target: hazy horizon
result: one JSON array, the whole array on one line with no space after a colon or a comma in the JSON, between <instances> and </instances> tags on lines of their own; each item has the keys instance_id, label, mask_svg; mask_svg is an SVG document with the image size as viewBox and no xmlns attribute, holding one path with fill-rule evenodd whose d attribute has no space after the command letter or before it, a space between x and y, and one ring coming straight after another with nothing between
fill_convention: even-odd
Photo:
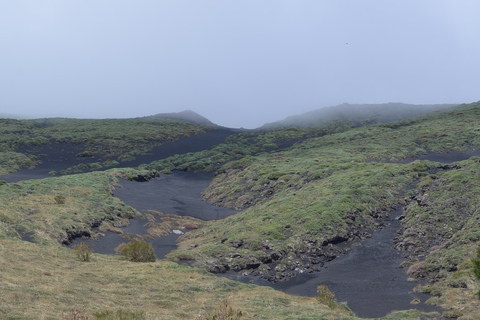
<instances>
[{"instance_id":1,"label":"hazy horizon","mask_svg":"<svg viewBox=\"0 0 480 320\"><path fill-rule=\"evenodd\" d=\"M240 2L212 1L161 1L145 0L140 3L106 0L101 2L90 0L79 2L22 0L0 3L0 39L3 47L0 53L0 113L21 116L88 118L130 118L191 110L222 126L253 128L291 116L326 107L342 104L375 104L393 102L412 104L470 103L479 100L480 64L477 60L480 55L480 22L477 18L480 2L438 0L387 2L379 0L352 1L244 1Z\"/></svg>"}]
</instances>

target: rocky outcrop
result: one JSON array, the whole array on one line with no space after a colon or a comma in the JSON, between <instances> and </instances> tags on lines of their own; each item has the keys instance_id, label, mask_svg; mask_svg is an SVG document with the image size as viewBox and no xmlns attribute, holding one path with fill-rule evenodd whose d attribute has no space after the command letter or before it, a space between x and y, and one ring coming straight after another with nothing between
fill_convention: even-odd
<instances>
[{"instance_id":1,"label":"rocky outcrop","mask_svg":"<svg viewBox=\"0 0 480 320\"><path fill-rule=\"evenodd\" d=\"M69 230L66 230L66 232L64 236L59 240L60 243L67 246L72 243L73 240L77 238L81 238L83 237L90 238L91 234L90 230L78 230L73 229Z\"/></svg>"},{"instance_id":2,"label":"rocky outcrop","mask_svg":"<svg viewBox=\"0 0 480 320\"><path fill-rule=\"evenodd\" d=\"M160 175L158 171L150 171L152 172L138 174L134 176L131 177L131 180L133 180L137 182L147 182Z\"/></svg>"},{"instance_id":3,"label":"rocky outcrop","mask_svg":"<svg viewBox=\"0 0 480 320\"><path fill-rule=\"evenodd\" d=\"M225 238L219 241L224 244L227 243L233 248L231 252L223 256L216 256L217 263L211 265L208 270L213 273L224 273L228 271L234 271L242 275L250 275L257 276L273 283L288 281L299 274L316 272L321 270L325 263L331 261L349 250L348 242L355 239L365 239L371 237L371 233L360 230L353 230L346 235L337 234L327 238L319 240L315 240L309 239L306 235L303 241L304 245L299 249L294 249L293 251L281 250L277 250L267 241L261 241L260 246L263 254L259 256L244 255L240 249L249 249L248 243L242 240L237 240L229 241Z\"/></svg>"}]
</instances>

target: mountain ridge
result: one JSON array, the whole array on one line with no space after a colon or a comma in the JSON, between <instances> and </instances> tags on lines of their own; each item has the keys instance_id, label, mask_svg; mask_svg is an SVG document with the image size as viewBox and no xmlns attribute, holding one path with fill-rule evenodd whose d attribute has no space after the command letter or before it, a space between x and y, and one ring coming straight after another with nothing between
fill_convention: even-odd
<instances>
[{"instance_id":1,"label":"mountain ridge","mask_svg":"<svg viewBox=\"0 0 480 320\"><path fill-rule=\"evenodd\" d=\"M305 113L289 116L282 120L277 121L264 124L260 129L268 129L284 127L290 127L305 128L317 126L335 120L355 116L355 121L368 121L370 124L403 120L410 117L453 107L459 104L409 104L398 102L391 102L380 104L351 104L345 103L338 105L313 110Z\"/></svg>"},{"instance_id":2,"label":"mountain ridge","mask_svg":"<svg viewBox=\"0 0 480 320\"><path fill-rule=\"evenodd\" d=\"M181 120L190 122L194 124L203 125L214 126L218 127L218 125L213 123L208 119L195 112L191 110L185 110L180 112L160 113L145 117L143 118L161 118L168 119Z\"/></svg>"}]
</instances>

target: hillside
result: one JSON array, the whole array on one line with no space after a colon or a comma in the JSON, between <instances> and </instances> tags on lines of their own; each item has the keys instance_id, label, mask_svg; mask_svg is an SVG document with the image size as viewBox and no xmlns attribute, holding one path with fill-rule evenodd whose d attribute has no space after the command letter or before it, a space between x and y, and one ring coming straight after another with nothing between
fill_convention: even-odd
<instances>
[{"instance_id":1,"label":"hillside","mask_svg":"<svg viewBox=\"0 0 480 320\"><path fill-rule=\"evenodd\" d=\"M190 110L185 111L173 113L162 113L156 114L145 118L167 119L172 119L185 121L190 122L197 125L208 126L216 126L216 125L206 118Z\"/></svg>"},{"instance_id":2,"label":"hillside","mask_svg":"<svg viewBox=\"0 0 480 320\"><path fill-rule=\"evenodd\" d=\"M104 119L100 120L56 118L29 120L0 119L1 136L0 145L0 174L15 172L23 168L33 168L42 163L51 162L56 162L57 169L52 168L54 174L59 174L62 169L67 173L90 171L105 168L115 167L122 163L135 161L137 157L149 154L157 147L182 138L206 133L219 129L209 125L198 125L182 120L149 118L127 119Z\"/></svg>"},{"instance_id":3,"label":"hillside","mask_svg":"<svg viewBox=\"0 0 480 320\"><path fill-rule=\"evenodd\" d=\"M368 124L372 124L396 121L448 108L454 107L456 104L419 105L397 103L375 104L349 104L345 103L340 105L328 107L311 111L303 114L291 116L283 120L266 124L259 129L269 129L283 127L292 127L303 128L314 127L336 121L341 121L350 120L354 126L360 126Z\"/></svg>"},{"instance_id":4,"label":"hillside","mask_svg":"<svg viewBox=\"0 0 480 320\"><path fill-rule=\"evenodd\" d=\"M429 113L400 121L376 124L359 123L357 113L313 127L237 132L171 119L76 120L70 119L20 120L2 119L1 167L4 172L12 172L28 166L42 167L42 153L49 144L75 150L74 159L92 157L92 161L117 161L116 168L88 166L84 173L56 175L43 179L0 183L0 276L4 284L0 297L0 318L31 319L73 319L75 313L96 319L99 312L131 312L141 319L207 319L224 300L235 309L243 312L241 319L360 319L344 304L330 299L328 293L314 294L317 298L288 295L268 287L246 284L215 276L211 272L248 282L264 282L278 285L302 279L302 275L315 274L380 230L388 228L395 209L403 209L394 219L402 225L396 233L395 247L405 259L402 265L419 295L430 294L427 305L441 306L443 310L426 313L415 310L393 311L382 319L475 319L480 317L479 280L475 278L471 260L480 244L478 190L480 166L480 102ZM203 193L203 199L218 206L236 209L238 213L221 220L202 221L186 216L176 218L166 212L137 211L113 195L125 180L144 181L158 176L166 177L174 171L210 171L215 177ZM94 253L92 262L80 262L67 246L74 238L83 237L101 240L107 234L120 233L133 219L145 219L150 233L138 236L147 240L159 236L159 226L171 233L173 226L187 232L180 238L178 249L168 255L170 260L142 263L128 262L117 257ZM180 141L210 133L225 135L213 145L194 151L171 151L162 158L153 151L171 140ZM444 154L461 161L446 164ZM136 168L119 168L131 162ZM192 145L197 146L200 140L192 140ZM137 158L134 163L124 156ZM174 197L173 204L182 202ZM76 157L81 151L85 157Z\"/></svg>"},{"instance_id":5,"label":"hillside","mask_svg":"<svg viewBox=\"0 0 480 320\"><path fill-rule=\"evenodd\" d=\"M265 153L223 166L210 186L204 193L205 199L218 205L243 210L240 214L216 222L209 227L209 232L195 231L183 236L178 254L187 254L196 259L194 265L204 267L214 272L237 271L242 274L249 274L275 282L287 280L297 275L299 270L319 270L324 262L334 258L344 252L334 244L364 238L381 225L392 209L400 205L408 204L405 221L424 232L415 233L411 227L404 232L406 238L399 238L399 246L407 251L416 246L401 245L406 241L420 247L415 254L405 253L410 258L405 267L415 265L419 270L408 272L413 276L426 277L441 295L449 295L452 279L463 277L461 288L471 293L476 286L468 262L480 240L477 235L478 223L465 223L453 228L443 225L447 218L429 218L423 222L418 221L419 209L412 210L412 199L422 199L423 189L431 183L442 181L442 185L450 185L450 176L465 183L465 188L475 193L475 179L461 173L463 169L476 170L480 169L478 160L473 159L459 164L460 172L455 167L435 170L442 165L434 160L413 161L416 156L438 153L473 150L480 146L480 104L477 103L442 112L389 124L362 127L344 132L305 140L284 151ZM463 202L439 194L436 206L441 208L456 207ZM475 205L467 205L468 209L459 209L463 216L478 222L478 213ZM426 242L422 237L434 236L424 230L447 230L437 240ZM462 250L447 244L458 237L462 239ZM446 299L436 299L435 303L451 307ZM418 190L408 187L421 178ZM422 206L425 218L430 216L430 209ZM439 253L445 262L439 265ZM447 213L436 211L441 217Z\"/></svg>"}]
</instances>

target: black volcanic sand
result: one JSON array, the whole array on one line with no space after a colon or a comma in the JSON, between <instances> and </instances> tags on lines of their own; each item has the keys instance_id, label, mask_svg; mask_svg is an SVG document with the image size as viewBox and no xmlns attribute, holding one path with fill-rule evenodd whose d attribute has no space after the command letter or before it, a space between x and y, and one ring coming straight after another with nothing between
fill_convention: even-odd
<instances>
[{"instance_id":1,"label":"black volcanic sand","mask_svg":"<svg viewBox=\"0 0 480 320\"><path fill-rule=\"evenodd\" d=\"M308 296L317 296L317 286L326 285L335 295L335 301L344 302L360 317L376 318L384 316L394 310L400 310L417 309L423 311L442 311L437 307L423 303L432 296L411 291L419 283L407 281L407 275L405 270L399 266L404 260L399 252L393 249L396 231L400 228L401 224L397 217L401 215L403 208L399 208L392 213L386 228L374 232L371 238L361 241L357 240L348 244L349 250L347 254L342 255L330 262L326 263L321 271L308 274L300 274L286 282L273 284L253 276L242 276L234 272L228 272L224 276L238 281L260 285L266 285L293 295ZM422 302L416 304L411 304L415 297Z\"/></svg>"},{"instance_id":2,"label":"black volcanic sand","mask_svg":"<svg viewBox=\"0 0 480 320\"><path fill-rule=\"evenodd\" d=\"M407 281L407 275L400 265L403 260L400 254L393 249L396 232L400 227L400 222L394 218L400 214L400 209L393 213L389 226L379 231L373 232L372 238L362 241L350 243L351 247L348 253L330 262L326 263L322 271L310 274L300 274L287 282L274 284L256 277L242 276L232 271L224 275L236 280L270 286L294 295L317 296L317 286L323 284L335 293L337 301L345 302L360 317L381 317L394 310L415 309L426 311L441 310L423 303L430 296L412 293L413 288L417 283ZM235 213L235 211L218 208L200 200L200 193L209 183L212 176L204 173L198 174L182 172L175 172L171 175L163 175L148 182L137 182L123 181L114 194L128 204L140 211L146 209L181 215L193 216L204 220L219 219ZM151 156L139 157L136 161L120 165L135 165L164 158L174 154L195 151L191 149L195 143L199 143L197 151L208 148L208 143L202 140L200 135L187 138L156 148ZM46 160L38 169L26 170L0 178L9 182L43 177L51 170L59 170L61 163ZM85 239L76 239L73 244L85 240L96 252L110 254L114 253L113 249L125 240L118 234L106 232L105 236L97 240ZM402 163L413 161L417 159L449 163L466 159L475 155L480 155L480 150L465 153L455 152L444 154L431 153L414 159L405 159ZM176 247L177 234L171 234L164 237L155 238L151 242L159 259ZM145 221L133 219L128 227L123 228L124 233L128 233L142 235L146 234ZM421 304L410 304L416 298L421 299ZM222 142L229 133L225 132ZM182 148L176 144L185 143Z\"/></svg>"},{"instance_id":3,"label":"black volcanic sand","mask_svg":"<svg viewBox=\"0 0 480 320\"><path fill-rule=\"evenodd\" d=\"M212 174L206 173L178 172L176 171L169 175L164 175L146 182L139 182L123 180L120 182L121 186L116 188L113 194L127 204L141 212L145 210L153 210L183 216L190 216L204 220L222 219L238 211L217 207L201 200L201 193L208 185L212 178ZM114 249L123 242L129 242L120 235L112 232L105 232L105 236L96 240L90 239L75 239L70 246L83 241L92 247L94 252L106 254L115 254ZM176 241L179 235L173 233L166 236L158 237L147 241L151 243L158 258L162 258L171 251L177 248ZM140 219L132 219L129 226L121 229L125 234L146 235L148 227L143 226L148 222Z\"/></svg>"},{"instance_id":4,"label":"black volcanic sand","mask_svg":"<svg viewBox=\"0 0 480 320\"><path fill-rule=\"evenodd\" d=\"M92 158L77 157L76 155L87 148L85 144L74 145L55 142L51 144L42 146L29 146L19 150L28 154L41 155L37 158L41 163L36 167L32 169L23 169L17 172L6 175L0 175L0 179L10 182L15 182L32 179L40 179L49 177L49 171L55 171L59 172L79 164L86 163L102 162L109 159L92 157ZM176 154L181 154L191 152L195 152L209 149L218 144L223 143L228 136L240 132L239 130L225 128L183 138L173 141L169 141L155 148L147 155L137 155L135 160L122 162L116 167L136 167L140 165L167 158Z\"/></svg>"},{"instance_id":5,"label":"black volcanic sand","mask_svg":"<svg viewBox=\"0 0 480 320\"><path fill-rule=\"evenodd\" d=\"M313 296L317 294L316 290L318 285L325 285L334 293L337 301L344 302L360 317L381 317L394 310L417 309L423 311L440 311L442 309L423 303L432 296L412 292L417 283L407 281L407 275L405 271L400 265L404 259L399 252L393 249L396 232L402 224L396 218L401 215L403 208L399 208L391 214L391 219L389 227L373 233L372 238L359 242L354 242L348 254L343 255L325 265L324 269L313 278L303 283L290 286L283 291L291 294ZM422 302L413 306L412 302L416 298Z\"/></svg>"},{"instance_id":6,"label":"black volcanic sand","mask_svg":"<svg viewBox=\"0 0 480 320\"><path fill-rule=\"evenodd\" d=\"M163 174L159 177L146 182L138 182L125 180L121 181L121 188L117 188L113 194L118 197L125 203L141 212L143 210L154 210L184 216L190 216L204 220L215 220L222 219L237 212L237 211L229 209L217 207L201 200L201 193L209 184L213 177L211 173L198 173L175 171L169 175Z\"/></svg>"}]
</instances>

